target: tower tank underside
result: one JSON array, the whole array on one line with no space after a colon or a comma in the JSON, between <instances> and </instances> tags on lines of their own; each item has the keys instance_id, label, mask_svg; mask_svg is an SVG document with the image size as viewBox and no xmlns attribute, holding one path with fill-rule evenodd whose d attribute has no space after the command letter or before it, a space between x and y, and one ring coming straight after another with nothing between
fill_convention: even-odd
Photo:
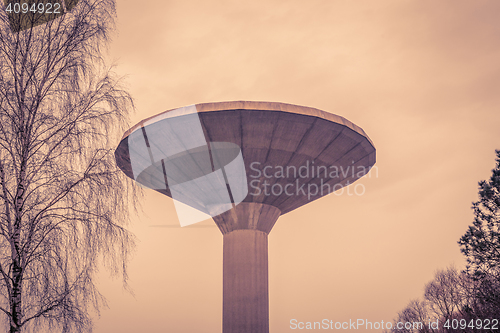
<instances>
[{"instance_id":1,"label":"tower tank underside","mask_svg":"<svg viewBox=\"0 0 500 333\"><path fill-rule=\"evenodd\" d=\"M208 145L190 149L145 167L143 171L135 177L138 182L171 197L169 183L181 183L186 180L204 176L227 164L237 156L241 148L248 187L248 193L242 201L270 205L279 209L282 215L332 192L352 183L367 173L375 162L375 149L369 138L360 129L316 116L272 110L246 109L231 109L197 113ZM120 143L116 156L120 166L129 176L133 178L129 160L127 136ZM177 195L176 199L194 208L207 213L206 198L197 198L192 191L184 196ZM154 136L156 131L162 131L161 120L148 127L148 136ZM213 202L218 200L217 190L213 189Z\"/></svg>"}]
</instances>

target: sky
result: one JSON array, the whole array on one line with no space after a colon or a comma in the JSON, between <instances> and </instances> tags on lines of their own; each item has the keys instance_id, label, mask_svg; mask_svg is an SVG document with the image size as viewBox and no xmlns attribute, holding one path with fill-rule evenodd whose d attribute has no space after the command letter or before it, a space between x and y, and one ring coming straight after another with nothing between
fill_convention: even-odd
<instances>
[{"instance_id":1,"label":"sky","mask_svg":"<svg viewBox=\"0 0 500 333\"><path fill-rule=\"evenodd\" d=\"M108 53L135 100L136 111L132 116L131 125L166 110L198 103L241 100L281 102L317 108L344 117L364 129L377 149L377 173L357 181L365 187L364 195L332 194L280 217L269 236L270 333L294 332L289 321L308 322L326 319L340 322L361 319L373 322L390 321L414 298L422 297L425 284L431 280L436 271L454 265L461 270L465 263L457 242L473 219L471 203L477 199L478 181L489 178L494 165L495 149L500 149L500 27L498 23L500 1L468 1L390 0L368 1L304 0L198 1L119 0L115 35ZM180 228L172 199L153 191L146 191L142 204L143 211L133 218L130 229L137 237L138 245L129 267L129 285L134 294L124 291L120 279L113 279L103 270L99 276L99 285L109 305L95 321L96 333L119 332L222 332L222 235L211 220L198 224L206 227Z\"/></svg>"}]
</instances>

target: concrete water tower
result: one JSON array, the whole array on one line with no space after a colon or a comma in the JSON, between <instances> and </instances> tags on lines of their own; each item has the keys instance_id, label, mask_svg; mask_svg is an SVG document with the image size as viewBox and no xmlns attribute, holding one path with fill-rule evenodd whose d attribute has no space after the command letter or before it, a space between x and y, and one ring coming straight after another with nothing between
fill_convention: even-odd
<instances>
[{"instance_id":1,"label":"concrete water tower","mask_svg":"<svg viewBox=\"0 0 500 333\"><path fill-rule=\"evenodd\" d=\"M316 109L282 103L237 101L199 104L167 111L142 121L126 132L115 152L117 164L125 174L143 185L173 198L181 225L187 225L212 217L223 235L223 333L269 333L268 262L268 236L279 216L352 183L368 172L375 163L375 147L361 128L342 117Z\"/></svg>"}]
</instances>

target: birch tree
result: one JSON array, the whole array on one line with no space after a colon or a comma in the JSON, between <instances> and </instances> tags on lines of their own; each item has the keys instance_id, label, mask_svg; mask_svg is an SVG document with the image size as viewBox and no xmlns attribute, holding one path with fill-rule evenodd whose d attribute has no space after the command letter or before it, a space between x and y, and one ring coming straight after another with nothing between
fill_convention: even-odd
<instances>
[{"instance_id":1,"label":"birch tree","mask_svg":"<svg viewBox=\"0 0 500 333\"><path fill-rule=\"evenodd\" d=\"M132 106L131 97L120 86L112 71L106 69L102 55L112 30L115 12L115 0L79 0L77 4L75 0L64 4L61 0L65 14L52 17L22 16L9 16L5 9L0 12L0 315L11 332L86 332L92 329L92 313L105 304L105 299L96 287L94 279L98 268L103 265L122 277L126 285L126 266L128 255L133 245L133 237L125 228L128 218L128 206L133 190L116 167L113 157L113 149L127 125L127 115Z\"/></svg>"}]
</instances>

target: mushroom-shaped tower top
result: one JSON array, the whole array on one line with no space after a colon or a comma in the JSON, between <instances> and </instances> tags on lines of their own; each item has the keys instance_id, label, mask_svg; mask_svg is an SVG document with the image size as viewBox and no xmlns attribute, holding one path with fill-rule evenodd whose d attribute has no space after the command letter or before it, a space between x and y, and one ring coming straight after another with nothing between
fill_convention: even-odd
<instances>
[{"instance_id":1,"label":"mushroom-shaped tower top","mask_svg":"<svg viewBox=\"0 0 500 333\"><path fill-rule=\"evenodd\" d=\"M142 121L126 132L115 153L118 166L130 177L147 186L212 216L218 215L241 202L269 205L278 209L281 215L352 183L368 172L375 162L375 149L372 142L361 128L342 117L313 108L282 103L237 101L233 102L204 103L185 108L170 110ZM201 179L229 165L236 161L221 177L216 177L223 185L221 194L213 180L202 183ZM172 186L188 185L181 190L172 191ZM226 199L227 208L218 207Z\"/></svg>"}]
</instances>

